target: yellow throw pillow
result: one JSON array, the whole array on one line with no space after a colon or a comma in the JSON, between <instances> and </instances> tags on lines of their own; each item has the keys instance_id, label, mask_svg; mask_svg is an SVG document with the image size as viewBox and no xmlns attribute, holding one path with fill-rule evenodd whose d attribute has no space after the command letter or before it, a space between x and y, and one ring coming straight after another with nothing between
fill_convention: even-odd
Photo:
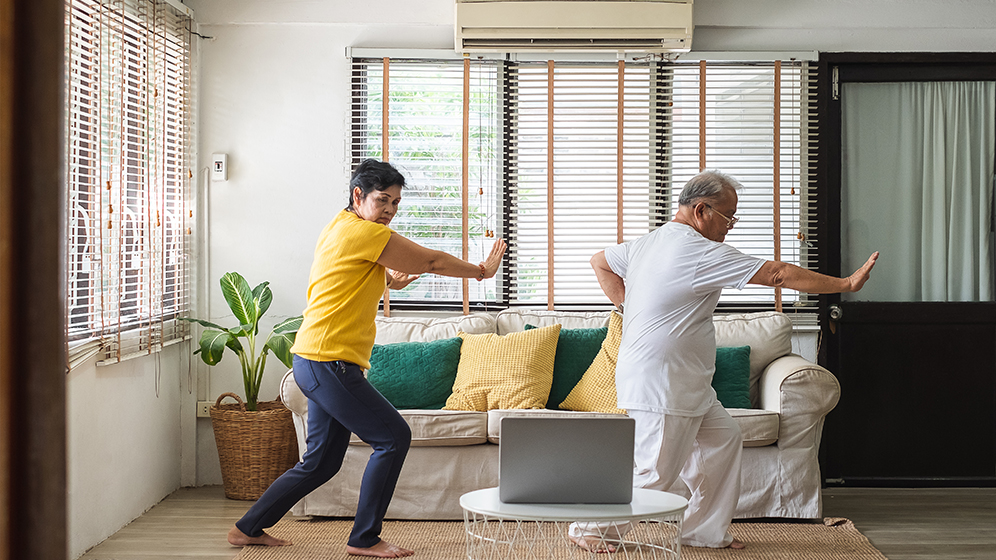
<instances>
[{"instance_id":1,"label":"yellow throw pillow","mask_svg":"<svg viewBox=\"0 0 996 560\"><path fill-rule=\"evenodd\" d=\"M463 339L458 367L452 393L445 403L444 410L462 410L485 411L493 409L544 408L550 393L553 377L554 361L561 325L557 325L513 333L503 336L492 334L473 335L461 332L458 336Z\"/></svg>"},{"instance_id":2,"label":"yellow throw pillow","mask_svg":"<svg viewBox=\"0 0 996 560\"><path fill-rule=\"evenodd\" d=\"M615 381L615 373L618 353L621 339L622 317L617 313L613 312L610 318L608 332L597 355L580 380L560 405L561 409L577 411L616 413L625 414L625 410L617 408L617 397Z\"/></svg>"}]
</instances>

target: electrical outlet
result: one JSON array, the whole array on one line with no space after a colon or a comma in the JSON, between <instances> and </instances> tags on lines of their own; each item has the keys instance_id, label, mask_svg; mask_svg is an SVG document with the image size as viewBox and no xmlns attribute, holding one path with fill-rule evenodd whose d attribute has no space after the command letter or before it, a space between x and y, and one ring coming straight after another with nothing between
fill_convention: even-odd
<instances>
[{"instance_id":1,"label":"electrical outlet","mask_svg":"<svg viewBox=\"0 0 996 560\"><path fill-rule=\"evenodd\" d=\"M210 417L210 407L214 404L210 401L197 401L197 417Z\"/></svg>"}]
</instances>

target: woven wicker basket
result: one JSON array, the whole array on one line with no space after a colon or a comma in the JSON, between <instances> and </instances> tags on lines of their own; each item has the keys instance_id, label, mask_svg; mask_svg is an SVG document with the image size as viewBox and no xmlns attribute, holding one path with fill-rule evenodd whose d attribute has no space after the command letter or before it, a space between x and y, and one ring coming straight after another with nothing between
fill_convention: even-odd
<instances>
[{"instance_id":1,"label":"woven wicker basket","mask_svg":"<svg viewBox=\"0 0 996 560\"><path fill-rule=\"evenodd\" d=\"M278 401L257 402L257 411L247 411L241 398L233 393L223 393L210 409L210 413L221 466L223 484L226 497L239 500L257 500L270 484L288 469L294 466L299 458L291 411ZM233 397L238 403L220 404L225 397Z\"/></svg>"}]
</instances>

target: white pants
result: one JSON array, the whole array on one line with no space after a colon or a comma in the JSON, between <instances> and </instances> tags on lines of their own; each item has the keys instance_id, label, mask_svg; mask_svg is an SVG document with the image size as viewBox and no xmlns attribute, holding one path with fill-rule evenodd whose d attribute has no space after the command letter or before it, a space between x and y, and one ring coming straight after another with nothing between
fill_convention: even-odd
<instances>
[{"instance_id":1,"label":"white pants","mask_svg":"<svg viewBox=\"0 0 996 560\"><path fill-rule=\"evenodd\" d=\"M728 530L735 512L740 492L742 437L739 427L717 400L702 417L685 417L635 410L627 412L635 421L634 487L667 491L680 476L691 491L691 498L683 520L682 545L721 548L730 545L733 539ZM630 527L593 523L571 525L570 534L575 537L586 536L609 540L620 539Z\"/></svg>"}]
</instances>

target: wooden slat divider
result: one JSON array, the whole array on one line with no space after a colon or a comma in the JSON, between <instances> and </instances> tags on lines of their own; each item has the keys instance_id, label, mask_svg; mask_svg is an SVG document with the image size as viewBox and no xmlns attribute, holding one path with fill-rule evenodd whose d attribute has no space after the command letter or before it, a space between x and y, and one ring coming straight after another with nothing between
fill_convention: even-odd
<instances>
[{"instance_id":1,"label":"wooden slat divider","mask_svg":"<svg viewBox=\"0 0 996 560\"><path fill-rule=\"evenodd\" d=\"M382 161L389 162L389 75L390 57L383 57L383 83L382 116ZM383 313L384 317L390 317L390 288L385 288L383 299Z\"/></svg>"},{"instance_id":2,"label":"wooden slat divider","mask_svg":"<svg viewBox=\"0 0 996 560\"><path fill-rule=\"evenodd\" d=\"M781 109L780 105L781 87L781 61L774 61L774 93L773 116L773 209L774 261L781 261L780 200L780 117ZM781 287L776 287L774 295L776 311L782 312L782 291Z\"/></svg>"},{"instance_id":3,"label":"wooden slat divider","mask_svg":"<svg viewBox=\"0 0 996 560\"><path fill-rule=\"evenodd\" d=\"M705 170L706 166L706 99L707 95L706 80L706 61L702 60L699 64L700 71L699 84L699 171Z\"/></svg>"},{"instance_id":4,"label":"wooden slat divider","mask_svg":"<svg viewBox=\"0 0 996 560\"><path fill-rule=\"evenodd\" d=\"M548 60L548 112L547 141L547 217L548 275L548 310L554 310L554 237L553 233L554 227L554 60Z\"/></svg>"},{"instance_id":5,"label":"wooden slat divider","mask_svg":"<svg viewBox=\"0 0 996 560\"><path fill-rule=\"evenodd\" d=\"M624 137L625 119L624 115L625 65L625 61L621 59L618 63L617 120L617 236L617 243L623 243L623 210L624 200L623 196L624 168Z\"/></svg>"},{"instance_id":6,"label":"wooden slat divider","mask_svg":"<svg viewBox=\"0 0 996 560\"><path fill-rule=\"evenodd\" d=\"M470 115L470 59L465 57L463 61L463 101L462 176L461 196L462 200L462 260L469 260L469 143L470 131L469 127ZM462 281L462 302L464 315L469 315L469 279L465 278Z\"/></svg>"}]
</instances>

